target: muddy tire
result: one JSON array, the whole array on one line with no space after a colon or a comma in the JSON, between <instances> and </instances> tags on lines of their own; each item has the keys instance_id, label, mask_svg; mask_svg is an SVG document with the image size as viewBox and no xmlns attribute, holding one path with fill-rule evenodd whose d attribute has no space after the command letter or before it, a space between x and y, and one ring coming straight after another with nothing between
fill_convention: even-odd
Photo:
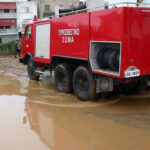
<instances>
[{"instance_id":1,"label":"muddy tire","mask_svg":"<svg viewBox=\"0 0 150 150\"><path fill-rule=\"evenodd\" d=\"M81 101L94 100L96 95L96 84L91 75L89 71L86 67L82 66L79 66L75 71L73 77L73 88L74 92Z\"/></svg>"},{"instance_id":2,"label":"muddy tire","mask_svg":"<svg viewBox=\"0 0 150 150\"><path fill-rule=\"evenodd\" d=\"M61 92L70 93L72 90L72 71L71 67L67 64L63 63L65 64L60 64L56 67L55 72L55 77L54 75L56 86L59 92Z\"/></svg>"},{"instance_id":3,"label":"muddy tire","mask_svg":"<svg viewBox=\"0 0 150 150\"><path fill-rule=\"evenodd\" d=\"M36 72L35 74L36 65L32 58L30 58L27 65L28 77L29 75L30 80L39 80L39 76Z\"/></svg>"}]
</instances>

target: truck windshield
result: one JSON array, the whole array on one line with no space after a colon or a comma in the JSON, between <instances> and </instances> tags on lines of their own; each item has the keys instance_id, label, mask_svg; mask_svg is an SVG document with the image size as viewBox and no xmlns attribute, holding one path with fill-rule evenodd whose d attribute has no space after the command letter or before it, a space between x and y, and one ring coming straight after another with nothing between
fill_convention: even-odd
<instances>
[{"instance_id":1,"label":"truck windshield","mask_svg":"<svg viewBox=\"0 0 150 150\"><path fill-rule=\"evenodd\" d=\"M28 38L31 38L31 26L28 26L26 32L26 36L24 37Z\"/></svg>"}]
</instances>

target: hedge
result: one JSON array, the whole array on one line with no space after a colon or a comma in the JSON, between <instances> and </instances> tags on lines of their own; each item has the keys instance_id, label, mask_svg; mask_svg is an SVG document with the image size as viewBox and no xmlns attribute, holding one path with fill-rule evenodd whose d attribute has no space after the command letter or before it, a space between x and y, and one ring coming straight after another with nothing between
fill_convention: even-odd
<instances>
[{"instance_id":1,"label":"hedge","mask_svg":"<svg viewBox=\"0 0 150 150\"><path fill-rule=\"evenodd\" d=\"M0 56L4 56L13 55L15 50L14 51L15 45L15 41L11 41L13 42L3 43L5 44L0 44Z\"/></svg>"}]
</instances>

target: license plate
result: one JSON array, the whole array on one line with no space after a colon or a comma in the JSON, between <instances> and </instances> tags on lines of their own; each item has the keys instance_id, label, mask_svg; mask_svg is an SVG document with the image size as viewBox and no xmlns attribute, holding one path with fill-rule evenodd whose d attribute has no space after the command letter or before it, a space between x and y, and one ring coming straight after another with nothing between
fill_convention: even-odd
<instances>
[{"instance_id":1,"label":"license plate","mask_svg":"<svg viewBox=\"0 0 150 150\"><path fill-rule=\"evenodd\" d=\"M131 69L131 67L125 71L125 78L135 77L140 76L140 70L134 67L135 68L132 67Z\"/></svg>"}]
</instances>

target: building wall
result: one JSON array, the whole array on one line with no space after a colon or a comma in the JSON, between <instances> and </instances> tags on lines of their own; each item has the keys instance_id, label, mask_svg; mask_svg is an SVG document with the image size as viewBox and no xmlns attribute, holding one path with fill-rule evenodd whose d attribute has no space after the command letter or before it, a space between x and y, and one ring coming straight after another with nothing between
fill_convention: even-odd
<instances>
[{"instance_id":1,"label":"building wall","mask_svg":"<svg viewBox=\"0 0 150 150\"><path fill-rule=\"evenodd\" d=\"M4 2L0 1L0 42L8 42L14 40L16 40L18 32L17 33L16 26L16 3L14 2L6 2L6 1Z\"/></svg>"},{"instance_id":2,"label":"building wall","mask_svg":"<svg viewBox=\"0 0 150 150\"><path fill-rule=\"evenodd\" d=\"M24 26L28 23L32 21L33 21L34 15L37 15L37 3L35 2L30 1L26 0L0 0L0 42L6 42L10 41L15 40L18 38L18 32L20 32L24 31ZM9 9L9 12L6 12L6 9Z\"/></svg>"},{"instance_id":3,"label":"building wall","mask_svg":"<svg viewBox=\"0 0 150 150\"><path fill-rule=\"evenodd\" d=\"M73 5L74 6L79 6L80 0L31 0L33 1L37 1L38 3L38 14L39 18L41 18L45 16L45 14L49 15L54 14L55 10L56 5L57 6L64 7L69 7ZM50 10L51 11L46 11L45 9L46 5L48 5Z\"/></svg>"},{"instance_id":4,"label":"building wall","mask_svg":"<svg viewBox=\"0 0 150 150\"><path fill-rule=\"evenodd\" d=\"M68 7L73 6L71 5L75 6L78 6L79 4L79 0L72 0L74 1L68 0L62 0L64 1L58 0L51 0L50 9L51 12L54 12L55 10L55 6ZM45 5L49 4L50 3L45 3ZM72 4L72 2L73 2L73 3Z\"/></svg>"},{"instance_id":5,"label":"building wall","mask_svg":"<svg viewBox=\"0 0 150 150\"><path fill-rule=\"evenodd\" d=\"M19 31L19 32L23 32L24 30L25 25L30 22L32 22L35 15L37 16L37 2L30 1L28 2L18 2L17 5L17 27Z\"/></svg>"},{"instance_id":6,"label":"building wall","mask_svg":"<svg viewBox=\"0 0 150 150\"><path fill-rule=\"evenodd\" d=\"M86 0L87 7L88 9L92 9L97 7L101 7L99 8L104 9L105 0Z\"/></svg>"}]
</instances>

